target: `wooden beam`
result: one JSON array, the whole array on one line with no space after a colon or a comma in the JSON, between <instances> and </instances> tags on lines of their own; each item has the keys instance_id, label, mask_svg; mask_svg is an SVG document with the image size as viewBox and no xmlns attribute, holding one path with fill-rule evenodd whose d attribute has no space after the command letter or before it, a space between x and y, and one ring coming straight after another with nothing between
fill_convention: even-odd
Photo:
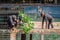
<instances>
[{"instance_id":1,"label":"wooden beam","mask_svg":"<svg viewBox=\"0 0 60 40\"><path fill-rule=\"evenodd\" d=\"M49 34L53 32L59 34L60 34L60 29L32 29L30 32L30 34L38 33L41 34ZM16 33L20 32L21 34L25 34L23 30L21 29L15 29L14 31L6 30L0 30L0 32L7 32L12 33Z\"/></svg>"},{"instance_id":2,"label":"wooden beam","mask_svg":"<svg viewBox=\"0 0 60 40\"><path fill-rule=\"evenodd\" d=\"M30 31L30 34L38 33L43 34L49 34L53 32L59 34L60 34L60 29L34 29ZM20 33L23 34L24 34L24 31L23 30L19 30Z\"/></svg>"},{"instance_id":3,"label":"wooden beam","mask_svg":"<svg viewBox=\"0 0 60 40\"><path fill-rule=\"evenodd\" d=\"M21 40L26 40L26 34L21 34Z\"/></svg>"}]
</instances>

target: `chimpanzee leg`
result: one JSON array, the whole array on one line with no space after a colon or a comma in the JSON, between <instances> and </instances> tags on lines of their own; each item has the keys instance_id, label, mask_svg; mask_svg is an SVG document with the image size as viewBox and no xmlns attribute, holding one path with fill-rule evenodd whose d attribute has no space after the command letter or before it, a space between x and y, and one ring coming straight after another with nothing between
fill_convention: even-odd
<instances>
[{"instance_id":1,"label":"chimpanzee leg","mask_svg":"<svg viewBox=\"0 0 60 40\"><path fill-rule=\"evenodd\" d=\"M51 25L51 28L53 28L52 19L50 19L48 25L48 30Z\"/></svg>"},{"instance_id":2,"label":"chimpanzee leg","mask_svg":"<svg viewBox=\"0 0 60 40\"><path fill-rule=\"evenodd\" d=\"M48 30L50 27L50 23L48 23Z\"/></svg>"},{"instance_id":3,"label":"chimpanzee leg","mask_svg":"<svg viewBox=\"0 0 60 40\"><path fill-rule=\"evenodd\" d=\"M51 22L51 28L53 28L53 24Z\"/></svg>"},{"instance_id":4,"label":"chimpanzee leg","mask_svg":"<svg viewBox=\"0 0 60 40\"><path fill-rule=\"evenodd\" d=\"M48 24L48 29L49 29L52 22L52 19L49 19Z\"/></svg>"},{"instance_id":5,"label":"chimpanzee leg","mask_svg":"<svg viewBox=\"0 0 60 40\"><path fill-rule=\"evenodd\" d=\"M50 25L51 23L51 28L53 28L52 20L49 22L51 22Z\"/></svg>"}]
</instances>

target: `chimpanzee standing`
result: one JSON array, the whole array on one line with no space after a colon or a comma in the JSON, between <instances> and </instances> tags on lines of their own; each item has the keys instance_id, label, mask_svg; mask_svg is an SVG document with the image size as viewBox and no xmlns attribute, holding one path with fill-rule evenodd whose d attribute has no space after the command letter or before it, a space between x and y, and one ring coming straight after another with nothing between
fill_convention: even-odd
<instances>
[{"instance_id":1,"label":"chimpanzee standing","mask_svg":"<svg viewBox=\"0 0 60 40\"><path fill-rule=\"evenodd\" d=\"M41 10L43 9L39 10L42 20L42 30L44 25L44 19L46 22L46 28L48 28L49 30L51 24L51 28L53 28L53 23L52 25L53 17L51 16L52 15L46 14Z\"/></svg>"}]
</instances>

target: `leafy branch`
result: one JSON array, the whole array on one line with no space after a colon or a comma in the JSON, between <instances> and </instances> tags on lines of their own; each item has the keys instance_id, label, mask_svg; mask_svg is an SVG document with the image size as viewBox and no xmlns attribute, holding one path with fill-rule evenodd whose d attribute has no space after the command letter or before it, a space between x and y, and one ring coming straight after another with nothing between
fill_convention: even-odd
<instances>
[{"instance_id":1,"label":"leafy branch","mask_svg":"<svg viewBox=\"0 0 60 40\"><path fill-rule=\"evenodd\" d=\"M29 33L31 29L32 31L34 24L28 16L22 12L19 12L19 16L21 16L22 17L23 25L22 27L24 28L22 28L25 33ZM21 27L21 26L22 25L18 26Z\"/></svg>"}]
</instances>

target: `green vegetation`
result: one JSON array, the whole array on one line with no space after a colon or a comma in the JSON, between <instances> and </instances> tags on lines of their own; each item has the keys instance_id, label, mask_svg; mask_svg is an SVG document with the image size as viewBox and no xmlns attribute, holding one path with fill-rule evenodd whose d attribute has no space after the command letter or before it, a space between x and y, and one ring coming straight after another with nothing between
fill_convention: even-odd
<instances>
[{"instance_id":1,"label":"green vegetation","mask_svg":"<svg viewBox=\"0 0 60 40\"><path fill-rule=\"evenodd\" d=\"M45 37L45 40L57 40L59 35L56 33L52 33L48 35L45 35L44 39Z\"/></svg>"},{"instance_id":2,"label":"green vegetation","mask_svg":"<svg viewBox=\"0 0 60 40\"><path fill-rule=\"evenodd\" d=\"M21 27L24 27L22 28L25 33L29 33L31 29L32 31L34 24L28 16L22 12L19 12L19 16L23 17L22 18L22 20L20 20L24 23L23 24L22 26L20 24L20 28Z\"/></svg>"}]
</instances>

